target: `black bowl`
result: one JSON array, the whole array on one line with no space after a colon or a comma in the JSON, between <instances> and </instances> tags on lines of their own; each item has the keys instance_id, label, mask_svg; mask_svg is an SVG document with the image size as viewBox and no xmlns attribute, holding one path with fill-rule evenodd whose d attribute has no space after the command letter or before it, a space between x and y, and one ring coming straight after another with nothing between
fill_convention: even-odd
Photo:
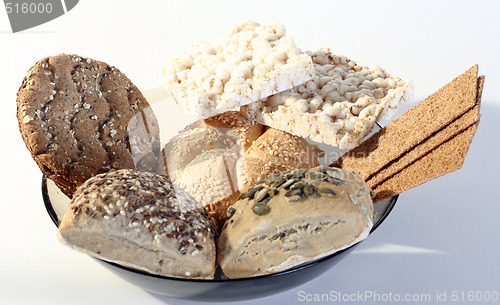
<instances>
[{"instance_id":1,"label":"black bowl","mask_svg":"<svg viewBox=\"0 0 500 305\"><path fill-rule=\"evenodd\" d=\"M291 289L305 283L327 271L353 250L357 244L316 261L281 272L273 274L241 279L226 279L218 269L214 280L200 280L175 278L150 274L145 272L129 268L117 264L95 259L115 274L147 291L157 294L177 298L204 301L232 301L257 298L275 294ZM53 222L57 226L68 203L69 199L63 195L53 182L43 177L42 182L42 194L45 206ZM374 205L376 213L373 227L370 234L384 221L396 203L399 196L395 196Z\"/></svg>"}]
</instances>

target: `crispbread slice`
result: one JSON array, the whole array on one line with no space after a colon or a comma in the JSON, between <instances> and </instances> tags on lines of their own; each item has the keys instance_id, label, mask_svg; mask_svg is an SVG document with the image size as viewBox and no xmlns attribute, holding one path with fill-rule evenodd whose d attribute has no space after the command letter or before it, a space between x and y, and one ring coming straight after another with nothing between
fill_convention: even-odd
<instances>
[{"instance_id":1,"label":"crispbread slice","mask_svg":"<svg viewBox=\"0 0 500 305\"><path fill-rule=\"evenodd\" d=\"M314 52L306 52L312 57L315 68L313 79L297 87L272 96L241 108L246 117L263 124L323 143L344 149L356 147L372 129L375 123L383 113L396 108L401 101L408 101L412 95L412 86L410 82L403 82L401 79L389 76L386 71L378 67L372 69L358 65L344 56L333 55L327 48Z\"/></svg>"},{"instance_id":2,"label":"crispbread slice","mask_svg":"<svg viewBox=\"0 0 500 305\"><path fill-rule=\"evenodd\" d=\"M251 21L247 21L231 29L228 33L212 43L195 43L190 49L171 60L161 70L161 76L165 86L171 93L179 105L192 120L203 119L225 112L256 101L271 95L297 86L311 79L314 69L310 56L302 53L295 45L292 39L285 35L285 29L281 24L273 23L265 23L261 24Z\"/></svg>"},{"instance_id":3,"label":"crispbread slice","mask_svg":"<svg viewBox=\"0 0 500 305\"><path fill-rule=\"evenodd\" d=\"M385 167L372 176L367 180L367 184L372 188L379 184L389 177L397 173L416 160L420 158L430 151L436 148L443 143L449 140L479 120L480 105L477 105L463 115L448 125L442 130L433 136L424 141L390 164L390 166Z\"/></svg>"},{"instance_id":4,"label":"crispbread slice","mask_svg":"<svg viewBox=\"0 0 500 305\"><path fill-rule=\"evenodd\" d=\"M461 168L463 164L471 142L477 128L479 122L476 122L463 131L430 152L426 155L411 164L373 189L377 194L373 202L377 202L408 190L426 182Z\"/></svg>"},{"instance_id":5,"label":"crispbread slice","mask_svg":"<svg viewBox=\"0 0 500 305\"><path fill-rule=\"evenodd\" d=\"M367 180L383 168L443 128L455 119L474 107L477 103L479 85L477 76L478 66L476 65L437 91L393 121L360 145L342 157L335 165L344 168L355 170L363 179Z\"/></svg>"},{"instance_id":6,"label":"crispbread slice","mask_svg":"<svg viewBox=\"0 0 500 305\"><path fill-rule=\"evenodd\" d=\"M484 76L478 76L478 88L476 98L476 104L478 104L438 132L395 160L372 176L367 180L367 184L373 188L402 169L407 166L433 149L452 138L457 134L461 132L479 120L480 114L480 104L484 80Z\"/></svg>"}]
</instances>

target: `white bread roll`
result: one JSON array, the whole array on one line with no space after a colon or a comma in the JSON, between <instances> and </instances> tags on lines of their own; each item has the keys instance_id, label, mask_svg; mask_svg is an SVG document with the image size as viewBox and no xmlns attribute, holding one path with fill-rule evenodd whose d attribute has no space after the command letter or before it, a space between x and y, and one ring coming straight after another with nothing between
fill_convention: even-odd
<instances>
[{"instance_id":1,"label":"white bread roll","mask_svg":"<svg viewBox=\"0 0 500 305\"><path fill-rule=\"evenodd\" d=\"M276 129L269 129L264 132L264 126L245 119L239 112L232 112L224 113L206 120L197 122L188 126L168 142L164 149L164 154L168 170L168 174L172 182L185 190L201 203L216 220L221 228L224 223L228 207L233 204L240 193L261 178L285 170L301 167L313 167L319 165L318 158L322 152L315 146L310 144L304 139Z\"/></svg>"},{"instance_id":2,"label":"white bread roll","mask_svg":"<svg viewBox=\"0 0 500 305\"><path fill-rule=\"evenodd\" d=\"M234 202L241 189L247 184L248 180L245 152L264 131L263 126L245 119L237 112L227 112L206 120L195 122L184 129L166 144L163 151L168 169L168 175L172 182L185 190L204 206L209 213L214 217L221 227L225 219L227 207Z\"/></svg>"}]
</instances>

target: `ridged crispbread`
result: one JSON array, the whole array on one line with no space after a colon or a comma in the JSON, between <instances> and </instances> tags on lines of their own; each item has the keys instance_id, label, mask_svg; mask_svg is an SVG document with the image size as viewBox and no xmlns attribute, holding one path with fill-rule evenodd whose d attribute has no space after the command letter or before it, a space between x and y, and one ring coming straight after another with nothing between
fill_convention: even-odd
<instances>
[{"instance_id":1,"label":"ridged crispbread","mask_svg":"<svg viewBox=\"0 0 500 305\"><path fill-rule=\"evenodd\" d=\"M478 66L476 65L434 93L383 128L363 143L342 157L334 165L355 170L363 179L367 180L383 168L430 137L472 108L477 104L478 90Z\"/></svg>"},{"instance_id":2,"label":"ridged crispbread","mask_svg":"<svg viewBox=\"0 0 500 305\"><path fill-rule=\"evenodd\" d=\"M462 166L469 147L479 122L480 101L484 82L484 76L477 77L478 66L476 65L433 94L382 129L362 144L342 157L331 166L339 166L356 171L377 194L374 200L376 202L411 189L421 184L458 169Z\"/></svg>"}]
</instances>

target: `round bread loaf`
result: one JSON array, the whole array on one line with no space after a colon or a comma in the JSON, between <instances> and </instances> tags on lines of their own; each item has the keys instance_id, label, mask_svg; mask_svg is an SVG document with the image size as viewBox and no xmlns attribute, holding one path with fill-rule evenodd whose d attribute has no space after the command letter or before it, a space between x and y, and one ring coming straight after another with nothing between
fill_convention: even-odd
<instances>
[{"instance_id":1,"label":"round bread loaf","mask_svg":"<svg viewBox=\"0 0 500 305\"><path fill-rule=\"evenodd\" d=\"M200 204L184 191L170 182L163 176L147 172L124 169L112 171L92 177L79 187L73 197L59 227L58 238L65 245L95 257L129 267L160 275L178 277L204 279L213 278L215 270L216 249L214 241L215 221L207 213Z\"/></svg>"},{"instance_id":2,"label":"round bread loaf","mask_svg":"<svg viewBox=\"0 0 500 305\"><path fill-rule=\"evenodd\" d=\"M218 256L217 260L224 274L230 278L243 278L279 272L323 257L350 246L367 237L373 225L374 210L371 197L372 193L366 183L353 172L329 167L319 167L312 169L301 169L285 171L260 181L243 193L235 204L228 209L228 218L219 237L217 245Z\"/></svg>"},{"instance_id":3,"label":"round bread loaf","mask_svg":"<svg viewBox=\"0 0 500 305\"><path fill-rule=\"evenodd\" d=\"M166 144L163 151L168 169L168 174L171 181L185 190L201 203L217 221L221 228L224 222L228 206L234 202L241 188L247 184L248 178L246 163L245 152L264 131L262 125L254 123L244 118L237 112L232 111L221 114L206 120L198 121L188 126Z\"/></svg>"},{"instance_id":4,"label":"round bread loaf","mask_svg":"<svg viewBox=\"0 0 500 305\"><path fill-rule=\"evenodd\" d=\"M77 186L94 175L114 169L129 168L136 168L141 170L154 171L163 164L157 161L161 152L158 123L148 103L137 87L118 69L103 62L75 55L60 54L42 59L29 69L17 94L17 114L20 131L28 149L43 173L57 184L65 194L71 197Z\"/></svg>"},{"instance_id":5,"label":"round bread loaf","mask_svg":"<svg viewBox=\"0 0 500 305\"><path fill-rule=\"evenodd\" d=\"M184 189L202 204L216 220L220 228L224 225L227 209L234 203L241 192L263 177L286 170L301 167L313 167L319 165L318 159L322 151L302 138L276 129L265 129L262 125L246 119L238 112L233 111L218 115L206 120L196 122L187 127L169 141L164 148L164 153L168 170L168 174L172 182Z\"/></svg>"}]
</instances>

